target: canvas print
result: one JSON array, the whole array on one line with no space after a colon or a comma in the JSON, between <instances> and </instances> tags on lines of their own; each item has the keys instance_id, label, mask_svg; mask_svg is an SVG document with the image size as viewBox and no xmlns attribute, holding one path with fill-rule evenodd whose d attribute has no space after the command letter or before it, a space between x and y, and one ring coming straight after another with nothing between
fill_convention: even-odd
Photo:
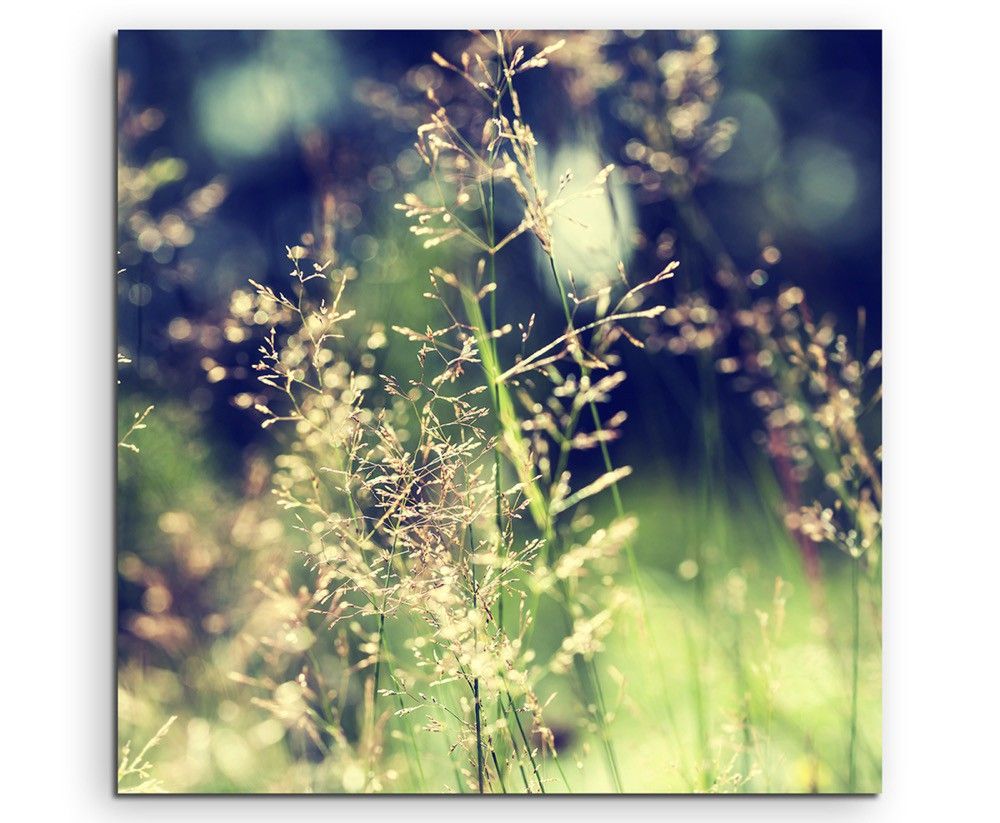
<instances>
[{"instance_id":1,"label":"canvas print","mask_svg":"<svg viewBox=\"0 0 1000 823\"><path fill-rule=\"evenodd\" d=\"M240 794L872 794L881 791L881 34L876 31L183 31L122 31L117 35L116 436L117 791L121 793Z\"/></svg>"}]
</instances>

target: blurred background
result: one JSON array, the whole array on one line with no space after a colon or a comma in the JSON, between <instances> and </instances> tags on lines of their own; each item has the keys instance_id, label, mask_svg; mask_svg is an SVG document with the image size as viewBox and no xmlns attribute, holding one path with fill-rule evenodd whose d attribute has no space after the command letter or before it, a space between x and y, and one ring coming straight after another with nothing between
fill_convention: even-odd
<instances>
[{"instance_id":1,"label":"blurred background","mask_svg":"<svg viewBox=\"0 0 1000 823\"><path fill-rule=\"evenodd\" d=\"M466 32L122 31L118 38L119 159L117 269L120 429L126 431L136 412L154 405L146 427L129 437L141 452L119 451L118 536L119 739L146 740L171 713L180 717L163 746L157 774L174 791L325 791L293 736L251 700L229 672L247 670L253 650L239 639L257 610L254 581L295 564L285 530L268 498L269 462L279 447L239 397L257 390L250 366L256 343L224 332L232 292L253 280L288 287L287 245L330 243L338 258L359 271L351 302L362 316L419 328L435 316L422 296L428 268L457 251L422 249L394 207L406 191L420 191L427 173L413 146L415 129L428 115L427 89L447 102L449 81L429 54L456 55L470 36ZM711 41L704 122L737 124L718 156L693 153L679 200L672 177L635 137L635 108L642 84L630 73L638 44L655 56L699 46L673 32L574 32L550 69L525 76L521 94L552 189L567 167L585 182L607 163L616 163L609 199L585 201L556 231L561 263L585 284L613 276L619 260L639 276L651 275L675 258L682 266L658 298L669 305L692 294L720 301L719 268L758 279L762 294L799 285L814 316L830 315L863 353L881 346L881 33L868 31L722 31ZM615 459L635 467L622 492L641 520L637 550L644 568L670 597L656 603L666 631L698 597L696 555L719 569L708 585L729 590L737 573L752 603L770 604L777 575L790 584L781 702L774 714L774 783L754 790L842 791L844 702L844 559L835 548L806 548L783 527L785 496L766 448L761 419L739 377L712 379L721 446L706 456L705 399L699 363L665 339L661 346L622 353L629 378L616 400L629 416ZM529 237L514 242L503 265L501 322L523 320L534 311L547 332L560 329L559 300ZM881 776L879 639L874 612L865 642L864 779L874 787ZM625 626L611 658L642 696L642 662ZM636 765L658 758L662 747L624 713L620 722ZM709 690L732 695L725 640L701 661ZM401 378L414 368L412 349L389 333L383 357ZM703 736L712 744L727 735L725 698ZM580 750L578 768L598 782L601 768ZM823 598L804 570L811 562L823 570ZM501 218L517 224L517 203L499 203ZM652 774L642 788L659 791L672 783ZM582 455L580 471L596 470L598 455ZM718 625L697 625L696 637L718 635Z\"/></svg>"}]
</instances>

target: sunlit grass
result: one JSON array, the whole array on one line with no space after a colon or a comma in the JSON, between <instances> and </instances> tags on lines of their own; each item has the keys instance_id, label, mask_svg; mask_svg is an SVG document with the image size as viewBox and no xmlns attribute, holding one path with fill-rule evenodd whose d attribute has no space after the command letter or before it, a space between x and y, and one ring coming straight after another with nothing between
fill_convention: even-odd
<instances>
[{"instance_id":1,"label":"sunlit grass","mask_svg":"<svg viewBox=\"0 0 1000 823\"><path fill-rule=\"evenodd\" d=\"M167 336L176 342L214 341L198 362L207 386L242 381L230 404L261 428L252 447L239 451L164 384L153 401L123 375L119 406L119 738L153 743L124 761L123 790L205 792L416 792L493 793L880 792L881 783L881 450L878 446L879 353L865 350L863 311L851 340L830 317L814 319L801 286L763 290L782 252L764 237L753 269L742 272L693 196L704 168L728 150L737 124L711 116L719 91L713 34L684 33L664 52L638 39L625 66L611 64L592 93L609 94L634 134L618 153L636 163L643 192L672 201L692 244L715 266L709 276L689 277L662 233L649 271L617 258L631 242L608 193L613 163L580 182L567 170L551 188L539 159L546 149L522 110L521 76L557 66L592 81L593 44L573 35L470 33L464 52L429 58L451 85L429 89L429 120L414 126L426 178L396 199L414 250L403 260L430 270L398 281L400 295L368 292L371 272L338 246L338 214L332 194L323 201L320 229L286 247L288 277L271 281L256 273L201 327L176 317ZM670 396L691 422L686 467L663 458L618 405L628 358L649 358L660 384L638 387L647 432L658 425L656 398ZM602 224L593 241L614 246L610 270L578 280L564 260L590 259L555 228L592 212ZM120 201L123 223L160 248L176 221L143 212L155 189L134 193ZM519 248L530 243L552 299L517 317L524 273ZM727 429L727 403L755 416L753 442ZM138 306L153 297L149 286L124 293ZM626 71L652 85L617 83Z\"/></svg>"}]
</instances>

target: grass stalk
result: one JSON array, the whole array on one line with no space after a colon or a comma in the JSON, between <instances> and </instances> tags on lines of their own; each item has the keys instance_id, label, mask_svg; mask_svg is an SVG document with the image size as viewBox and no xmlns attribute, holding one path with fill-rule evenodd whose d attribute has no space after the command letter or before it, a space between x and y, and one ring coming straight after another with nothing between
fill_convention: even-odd
<instances>
[{"instance_id":1,"label":"grass stalk","mask_svg":"<svg viewBox=\"0 0 1000 823\"><path fill-rule=\"evenodd\" d=\"M476 746L477 756L477 778L478 794L484 794L484 764L482 738L481 709L481 705L479 685L479 680L477 676L473 681L474 710L475 718Z\"/></svg>"},{"instance_id":2,"label":"grass stalk","mask_svg":"<svg viewBox=\"0 0 1000 823\"><path fill-rule=\"evenodd\" d=\"M503 432L505 441L512 450L512 459L525 488L533 518L546 535L548 546L555 537L552 527L551 519L535 477L527 470L528 464L516 457L524 452L519 421L506 385L498 380L501 373L493 340L487 329L479 302L471 291L463 289L462 293L465 310L475 333L484 371L489 382L494 388L492 395L496 417ZM621 792L620 773L612 744L606 728L606 713L599 698L599 692L589 680L597 675L596 668L590 660L593 674L581 675L581 682L594 699L597 706L597 721L612 783Z\"/></svg>"},{"instance_id":3,"label":"grass stalk","mask_svg":"<svg viewBox=\"0 0 1000 823\"><path fill-rule=\"evenodd\" d=\"M852 606L852 673L851 696L850 735L848 758L848 793L854 793L857 789L857 754L860 652L860 571L861 557L852 558L851 586Z\"/></svg>"},{"instance_id":4,"label":"grass stalk","mask_svg":"<svg viewBox=\"0 0 1000 823\"><path fill-rule=\"evenodd\" d=\"M536 760L533 754L530 742L525 732L511 695L508 689L505 689L505 693L511 714L515 721L526 752L541 793L545 793L544 784L541 777Z\"/></svg>"},{"instance_id":5,"label":"grass stalk","mask_svg":"<svg viewBox=\"0 0 1000 823\"><path fill-rule=\"evenodd\" d=\"M490 252L488 257L489 279L491 290L489 296L489 329L493 364L498 367L500 363L497 338L491 335L497 330L497 288L495 234L495 174L496 144L489 152L489 176L488 197L484 204L486 230ZM503 545L503 527L501 497L501 440L503 429L503 422L500 416L500 405L499 384L494 380L492 384L493 402L497 441L494 450L495 500L495 515L497 535L497 555L501 556ZM501 590L498 595L497 620L502 632L504 627L504 594ZM500 103L499 96L493 100L493 117L495 121L499 111Z\"/></svg>"},{"instance_id":6,"label":"grass stalk","mask_svg":"<svg viewBox=\"0 0 1000 823\"><path fill-rule=\"evenodd\" d=\"M478 675L472 679L472 689L474 701L474 712L476 743L477 767L477 786L479 794L484 794L484 757L483 752L480 686ZM470 526L469 533L470 551L469 564L472 586L472 605L474 611L478 606L478 589L475 571L475 559L473 555L475 547L474 533ZM474 641L478 652L478 629L475 629Z\"/></svg>"},{"instance_id":7,"label":"grass stalk","mask_svg":"<svg viewBox=\"0 0 1000 823\"><path fill-rule=\"evenodd\" d=\"M383 663L383 659L389 652L385 628L385 623L387 600L387 595L383 597L379 613L379 622L377 634L377 642L375 655L376 659L373 680L371 732L373 740L378 715L377 708ZM417 779L417 784L420 791L424 790L425 780L418 749L411 724L405 724L410 745L408 760L412 757L411 768ZM386 573L383 588L387 587L393 561L396 557L397 541L394 539L390 556L386 564ZM405 708L401 696L397 695L397 702L400 709Z\"/></svg>"},{"instance_id":8,"label":"grass stalk","mask_svg":"<svg viewBox=\"0 0 1000 823\"><path fill-rule=\"evenodd\" d=\"M507 790L500 765L496 754L496 750L491 737L489 740L491 757L501 787L501 791L503 794L507 794Z\"/></svg>"},{"instance_id":9,"label":"grass stalk","mask_svg":"<svg viewBox=\"0 0 1000 823\"><path fill-rule=\"evenodd\" d=\"M407 738L409 743L408 761L412 771L415 775L418 791L422 792L426 791L426 779L412 724L406 723ZM386 657L391 655L388 638L383 635L380 641ZM400 710L404 709L405 705L401 695L397 694L396 699ZM377 678L375 696L377 697Z\"/></svg>"},{"instance_id":10,"label":"grass stalk","mask_svg":"<svg viewBox=\"0 0 1000 823\"><path fill-rule=\"evenodd\" d=\"M666 671L659 645L653 632L648 601L632 542L628 540L624 545L633 585L639 595L641 612L643 623L648 632L657 666L661 685L666 683ZM547 256L553 280L560 297L566 323L568 328L573 328L573 319L567 296L558 272L554 256L550 251ZM617 480L610 485L611 494L618 518L624 518L625 511ZM615 469L607 444L603 438L599 438L599 446L605 470L609 474ZM671 702L664 695L664 704L667 718L675 739L681 745ZM588 399L588 405L596 432L600 435L604 431L599 412L593 399ZM590 370L577 350L575 355L583 377L589 376ZM569 458L560 454L560 466Z\"/></svg>"}]
</instances>

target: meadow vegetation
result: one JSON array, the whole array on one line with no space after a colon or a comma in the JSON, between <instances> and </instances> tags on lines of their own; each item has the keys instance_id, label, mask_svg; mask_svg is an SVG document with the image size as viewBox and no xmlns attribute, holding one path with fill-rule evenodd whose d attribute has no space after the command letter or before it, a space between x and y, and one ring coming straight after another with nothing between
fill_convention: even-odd
<instances>
[{"instance_id":1,"label":"meadow vegetation","mask_svg":"<svg viewBox=\"0 0 1000 823\"><path fill-rule=\"evenodd\" d=\"M368 104L412 123L420 169L409 192L393 192L395 220L407 227L406 280L389 286L351 258L335 193L320 198L317 226L285 246L286 273L270 279L253 271L211 319L172 321L173 336L205 345L196 366L207 385L232 386L231 407L261 426L261 446L242 459L216 440L184 403L130 388L130 352L119 355L119 576L121 593L141 604L121 616L118 684L120 791L517 793L670 792L878 792L881 784L881 545L880 352L865 341L865 311L846 326L814 312L788 272L772 276L782 252L766 237L751 268L738 265L696 199L697 189L738 133L739 122L712 114L721 90L712 33L681 33L667 50L637 38L625 60L611 58L590 33L472 32L457 53L428 55L439 81L406 105L368 86ZM534 76L557 71L574 102L609 99L631 135L610 162L579 178L570 168L554 179L542 158L554 157L526 116ZM216 180L156 221L143 198L167 167L135 168L122 160L119 224L155 251L158 236L187 242L226 194ZM652 433L632 428L626 391L652 406L668 395L693 421L695 465L667 466ZM596 208L612 215L608 270L581 278L576 261L593 253L577 231ZM681 221L649 233L655 255L631 255L636 240L621 214L621 193L649 221L668 200ZM743 397L754 435L745 438L727 426L727 391ZM683 234L711 264L707 277L688 273L673 237ZM524 307L525 259L533 263L549 299ZM627 374L638 361L653 379L636 386ZM227 481L226 465L239 464L240 485ZM386 292L406 288L424 305ZM752 482L732 482L734 462Z\"/></svg>"}]
</instances>

